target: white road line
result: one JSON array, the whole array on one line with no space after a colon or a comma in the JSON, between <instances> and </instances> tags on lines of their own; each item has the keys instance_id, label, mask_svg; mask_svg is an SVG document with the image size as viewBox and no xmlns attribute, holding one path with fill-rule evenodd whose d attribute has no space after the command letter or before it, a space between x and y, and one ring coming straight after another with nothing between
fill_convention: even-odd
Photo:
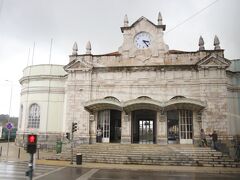
<instances>
[{"instance_id":1,"label":"white road line","mask_svg":"<svg viewBox=\"0 0 240 180\"><path fill-rule=\"evenodd\" d=\"M98 169L91 169L91 170L87 172L81 176L77 179L75 180L87 180L94 174L98 171L100 170Z\"/></svg>"},{"instance_id":2,"label":"white road line","mask_svg":"<svg viewBox=\"0 0 240 180\"><path fill-rule=\"evenodd\" d=\"M35 180L45 176L53 173L61 170L67 167L61 167L59 168L54 170L47 173L41 175L33 178L33 180Z\"/></svg>"}]
</instances>

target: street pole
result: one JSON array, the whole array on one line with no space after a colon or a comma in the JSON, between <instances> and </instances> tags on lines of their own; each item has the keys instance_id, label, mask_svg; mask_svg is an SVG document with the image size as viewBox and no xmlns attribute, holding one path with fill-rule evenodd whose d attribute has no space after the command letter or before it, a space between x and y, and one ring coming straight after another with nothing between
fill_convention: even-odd
<instances>
[{"instance_id":1,"label":"street pole","mask_svg":"<svg viewBox=\"0 0 240 180\"><path fill-rule=\"evenodd\" d=\"M9 112L8 116L9 114L8 121L8 125L10 121L11 106L12 98L12 87L13 89L12 85L12 81L6 80L7 81L11 83L10 99L9 106ZM7 152L7 158L6 158L8 162L9 145L10 137L10 129L8 129L8 137Z\"/></svg>"},{"instance_id":2,"label":"street pole","mask_svg":"<svg viewBox=\"0 0 240 180\"><path fill-rule=\"evenodd\" d=\"M28 172L29 180L32 180L33 176L33 155L35 154L31 153L30 156L29 168Z\"/></svg>"},{"instance_id":3,"label":"street pole","mask_svg":"<svg viewBox=\"0 0 240 180\"><path fill-rule=\"evenodd\" d=\"M71 160L70 164L73 164L73 139L74 137L73 136L74 132L72 132L72 136L71 147Z\"/></svg>"}]
</instances>

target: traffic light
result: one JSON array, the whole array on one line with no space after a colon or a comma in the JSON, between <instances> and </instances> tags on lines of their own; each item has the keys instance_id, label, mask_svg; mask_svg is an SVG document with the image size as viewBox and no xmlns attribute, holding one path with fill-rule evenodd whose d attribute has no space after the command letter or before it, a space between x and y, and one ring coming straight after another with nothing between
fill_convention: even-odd
<instances>
[{"instance_id":1,"label":"traffic light","mask_svg":"<svg viewBox=\"0 0 240 180\"><path fill-rule=\"evenodd\" d=\"M70 139L70 133L68 131L66 134L66 137L69 141Z\"/></svg>"},{"instance_id":2,"label":"traffic light","mask_svg":"<svg viewBox=\"0 0 240 180\"><path fill-rule=\"evenodd\" d=\"M27 153L33 154L36 153L37 145L37 135L31 134L32 135L28 135L27 142Z\"/></svg>"},{"instance_id":3,"label":"traffic light","mask_svg":"<svg viewBox=\"0 0 240 180\"><path fill-rule=\"evenodd\" d=\"M76 130L77 132L77 123L76 122L72 122L72 132L73 134Z\"/></svg>"}]
</instances>

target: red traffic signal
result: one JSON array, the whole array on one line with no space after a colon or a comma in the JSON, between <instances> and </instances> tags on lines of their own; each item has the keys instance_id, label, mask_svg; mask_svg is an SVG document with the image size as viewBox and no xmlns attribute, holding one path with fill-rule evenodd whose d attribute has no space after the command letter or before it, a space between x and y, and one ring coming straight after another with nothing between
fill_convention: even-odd
<instances>
[{"instance_id":1,"label":"red traffic signal","mask_svg":"<svg viewBox=\"0 0 240 180\"><path fill-rule=\"evenodd\" d=\"M37 135L28 135L28 143L31 144L36 144L37 140Z\"/></svg>"},{"instance_id":2,"label":"red traffic signal","mask_svg":"<svg viewBox=\"0 0 240 180\"><path fill-rule=\"evenodd\" d=\"M29 136L28 134L27 143L27 153L33 154L36 153L37 145L37 135L31 134Z\"/></svg>"}]
</instances>

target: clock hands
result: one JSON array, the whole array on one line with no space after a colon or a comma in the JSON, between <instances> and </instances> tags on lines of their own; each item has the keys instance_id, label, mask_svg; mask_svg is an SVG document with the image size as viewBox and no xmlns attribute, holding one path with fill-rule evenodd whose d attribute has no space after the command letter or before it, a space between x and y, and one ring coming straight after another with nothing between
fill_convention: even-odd
<instances>
[{"instance_id":1,"label":"clock hands","mask_svg":"<svg viewBox=\"0 0 240 180\"><path fill-rule=\"evenodd\" d=\"M150 42L147 40L142 40L144 44L148 47L149 47Z\"/></svg>"}]
</instances>

